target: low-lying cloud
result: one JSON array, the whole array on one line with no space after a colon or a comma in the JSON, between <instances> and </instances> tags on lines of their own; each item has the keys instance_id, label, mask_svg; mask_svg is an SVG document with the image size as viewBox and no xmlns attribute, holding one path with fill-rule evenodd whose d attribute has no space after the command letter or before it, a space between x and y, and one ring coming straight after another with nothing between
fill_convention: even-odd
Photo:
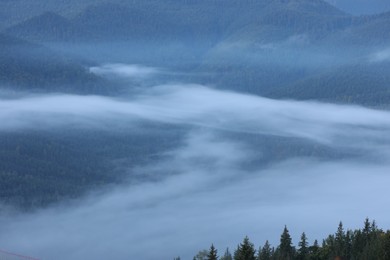
<instances>
[{"instance_id":1,"label":"low-lying cloud","mask_svg":"<svg viewBox=\"0 0 390 260\"><path fill-rule=\"evenodd\" d=\"M239 167L241 163L251 157L251 150L244 144L222 139L209 133L195 131L190 134L185 145L172 152L166 161L143 168L142 171L162 174L173 171L178 173L167 176L161 181L121 187L102 195L91 195L77 206L51 209L28 215L2 219L1 245L10 250L27 253L46 259L169 259L180 254L183 259L191 259L198 249L207 248L212 242L222 251L226 245L233 249L246 234L257 244L262 244L269 238L275 246L284 223L289 226L295 242L299 239L299 232L306 231L311 239L322 237L328 232L334 231L339 220L344 220L347 227L358 227L363 219L368 215L374 215L381 225L389 225L390 212L385 209L386 199L382 194L390 180L388 173L389 163L376 164L357 160L335 161L321 161L303 158L277 163L265 169L247 171Z\"/></svg>"},{"instance_id":2,"label":"low-lying cloud","mask_svg":"<svg viewBox=\"0 0 390 260\"><path fill-rule=\"evenodd\" d=\"M112 77L116 77L134 79L144 79L155 75L161 73L161 70L157 68L145 66L134 64L111 63L113 64L106 64L99 66L89 68L91 72L98 75Z\"/></svg>"},{"instance_id":3,"label":"low-lying cloud","mask_svg":"<svg viewBox=\"0 0 390 260\"><path fill-rule=\"evenodd\" d=\"M212 89L197 85L172 85L155 87L131 99L120 99L97 96L52 95L0 100L0 120L4 123L0 124L0 131L9 131L26 128L54 127L63 125L79 127L102 127L108 123L120 124L143 120L163 123L204 127L240 133L267 134L281 136L303 138L325 143L342 140L346 140L353 136L364 134L368 137L374 137L389 130L390 126L390 113L361 107L326 104L314 102L280 101L249 95Z\"/></svg>"},{"instance_id":4,"label":"low-lying cloud","mask_svg":"<svg viewBox=\"0 0 390 260\"><path fill-rule=\"evenodd\" d=\"M347 228L358 227L366 216L375 218L380 226L389 227L390 211L386 209L387 199L383 194L390 180L389 170L388 134L390 126L390 113L356 106L346 106L311 102L283 101L217 90L195 85L170 85L156 87L128 99L111 98L95 96L53 95L4 98L0 101L0 131L8 131L63 127L72 128L83 127L113 131L115 124L145 127L135 123L148 121L187 127L187 136L182 145L166 153L165 159L132 170L140 175L160 176L157 180L123 185L112 190L90 195L73 205L60 206L28 214L3 214L0 219L0 245L9 250L47 259L169 259L179 255L184 259L191 259L198 251L214 243L222 252L227 245L233 250L244 236L248 235L257 246L269 239L275 246L283 227L287 223L296 244L301 232L305 231L310 239L321 238L336 229L339 220L343 220ZM334 158L299 157L274 161L268 165L246 167L247 163L258 160L259 151L268 152L252 140L258 135L264 138L276 136L307 141L319 146L325 146L334 151L353 148L356 155L342 159ZM253 138L236 138L222 133L232 133ZM274 144L282 152L289 148Z\"/></svg>"},{"instance_id":5,"label":"low-lying cloud","mask_svg":"<svg viewBox=\"0 0 390 260\"><path fill-rule=\"evenodd\" d=\"M377 52L371 55L369 59L372 62L381 62L390 61L390 49L386 49Z\"/></svg>"}]
</instances>

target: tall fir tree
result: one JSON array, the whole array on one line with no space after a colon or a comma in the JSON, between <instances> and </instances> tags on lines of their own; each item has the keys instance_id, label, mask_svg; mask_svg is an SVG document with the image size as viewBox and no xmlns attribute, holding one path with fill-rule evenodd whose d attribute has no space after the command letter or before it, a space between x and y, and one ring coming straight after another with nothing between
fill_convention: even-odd
<instances>
[{"instance_id":1,"label":"tall fir tree","mask_svg":"<svg viewBox=\"0 0 390 260\"><path fill-rule=\"evenodd\" d=\"M335 235L334 246L334 251L335 257L340 257L343 259L346 255L346 237L342 222L340 222L336 233Z\"/></svg>"},{"instance_id":2,"label":"tall fir tree","mask_svg":"<svg viewBox=\"0 0 390 260\"><path fill-rule=\"evenodd\" d=\"M301 239L299 243L298 244L299 247L298 252L298 257L296 257L300 260L307 260L309 257L309 252L307 238L305 233L303 232L301 236Z\"/></svg>"},{"instance_id":3,"label":"tall fir tree","mask_svg":"<svg viewBox=\"0 0 390 260\"><path fill-rule=\"evenodd\" d=\"M279 249L280 259L286 260L290 260L293 259L294 255L294 250L292 246L292 240L288 230L286 226L285 225L283 232L281 236L280 241Z\"/></svg>"},{"instance_id":4,"label":"tall fir tree","mask_svg":"<svg viewBox=\"0 0 390 260\"><path fill-rule=\"evenodd\" d=\"M279 259L284 260L290 260L294 258L294 249L292 245L292 242L290 234L288 231L287 226L284 226L283 232L281 236L280 237L279 254Z\"/></svg>"},{"instance_id":5,"label":"tall fir tree","mask_svg":"<svg viewBox=\"0 0 390 260\"><path fill-rule=\"evenodd\" d=\"M260 252L259 250L258 256L258 260L271 260L273 256L273 251L270 244L267 239L263 247Z\"/></svg>"},{"instance_id":6,"label":"tall fir tree","mask_svg":"<svg viewBox=\"0 0 390 260\"><path fill-rule=\"evenodd\" d=\"M209 251L207 256L207 260L217 260L218 258L217 254L217 250L215 248L213 244L212 244Z\"/></svg>"},{"instance_id":7,"label":"tall fir tree","mask_svg":"<svg viewBox=\"0 0 390 260\"><path fill-rule=\"evenodd\" d=\"M255 257L256 251L253 244L254 243L251 243L248 237L249 236L246 236L243 241L238 247L235 253L234 254L234 260L256 260L256 255Z\"/></svg>"}]
</instances>

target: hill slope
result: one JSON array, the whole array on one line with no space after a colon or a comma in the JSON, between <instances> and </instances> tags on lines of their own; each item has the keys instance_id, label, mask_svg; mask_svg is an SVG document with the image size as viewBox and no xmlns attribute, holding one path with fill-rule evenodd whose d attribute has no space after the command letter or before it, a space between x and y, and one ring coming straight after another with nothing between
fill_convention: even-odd
<instances>
[{"instance_id":1,"label":"hill slope","mask_svg":"<svg viewBox=\"0 0 390 260\"><path fill-rule=\"evenodd\" d=\"M87 69L78 63L53 52L45 47L27 42L4 34L0 34L0 83L4 86L10 87L13 89L34 90L57 91L84 93L97 93L105 91L100 82L100 79L88 72Z\"/></svg>"}]
</instances>

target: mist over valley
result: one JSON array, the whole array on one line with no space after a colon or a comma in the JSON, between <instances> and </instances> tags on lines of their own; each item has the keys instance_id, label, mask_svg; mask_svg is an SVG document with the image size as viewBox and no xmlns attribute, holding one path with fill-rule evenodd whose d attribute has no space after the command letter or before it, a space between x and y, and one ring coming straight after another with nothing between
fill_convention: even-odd
<instances>
[{"instance_id":1,"label":"mist over valley","mask_svg":"<svg viewBox=\"0 0 390 260\"><path fill-rule=\"evenodd\" d=\"M346 230L359 229L366 217L373 218L384 230L380 238L387 239L390 220L386 193L390 178L390 136L390 6L380 0L367 2L307 0L216 0L52 1L0 0L0 249L42 259L174 259L201 259L202 250L214 245L222 258L227 247L233 252L244 236L262 247L267 239L275 249L275 258L280 254L280 234L286 224L296 247L303 231L308 236L310 245L317 239L321 243L342 220ZM343 259L369 259L367 250ZM340 254L330 250L328 254L319 259L332 259ZM321 248L332 248L326 240ZM293 259L301 259L296 251Z\"/></svg>"}]
</instances>

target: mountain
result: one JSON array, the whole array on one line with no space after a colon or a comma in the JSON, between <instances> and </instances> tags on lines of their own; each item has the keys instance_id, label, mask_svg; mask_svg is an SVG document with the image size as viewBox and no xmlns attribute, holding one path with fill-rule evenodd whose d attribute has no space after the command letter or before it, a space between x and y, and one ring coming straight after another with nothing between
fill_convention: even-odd
<instances>
[{"instance_id":1,"label":"mountain","mask_svg":"<svg viewBox=\"0 0 390 260\"><path fill-rule=\"evenodd\" d=\"M371 62L367 61L366 63L356 64L339 67L336 69L330 70L305 78L283 88L275 91L269 95L274 98L285 98L303 100L318 100L341 103L352 103L373 106L388 106L390 103L390 62Z\"/></svg>"},{"instance_id":2,"label":"mountain","mask_svg":"<svg viewBox=\"0 0 390 260\"><path fill-rule=\"evenodd\" d=\"M327 35L323 41L322 44L337 46L341 47L342 46L364 47L365 48L369 47L374 47L387 46L390 39L390 12L377 15L362 16L358 17L353 17L351 21L351 25L333 33L334 34Z\"/></svg>"},{"instance_id":3,"label":"mountain","mask_svg":"<svg viewBox=\"0 0 390 260\"><path fill-rule=\"evenodd\" d=\"M100 79L91 73L81 64L38 44L33 44L8 35L0 34L0 81L1 85L14 89L32 90L59 91L83 93L104 93L105 91Z\"/></svg>"},{"instance_id":4,"label":"mountain","mask_svg":"<svg viewBox=\"0 0 390 260\"><path fill-rule=\"evenodd\" d=\"M102 40L113 36L116 40L128 39L133 40L138 38L147 39L188 39L215 41L223 39L233 35L240 35L244 32L256 33L267 26L281 28L292 33L322 33L323 29L333 28L348 25L346 14L321 0L282 0L272 1L268 0L254 1L219 0L209 1L202 0L160 1L153 0L145 1L117 1L106 3L96 3L81 10L67 19L51 12L47 12L24 21L10 28L4 32L29 39L45 36L49 39L66 39L69 35L77 38L87 31L91 36Z\"/></svg>"},{"instance_id":5,"label":"mountain","mask_svg":"<svg viewBox=\"0 0 390 260\"><path fill-rule=\"evenodd\" d=\"M390 2L387 0L328 0L326 1L340 9L352 14L356 15L373 14L389 11L390 11Z\"/></svg>"},{"instance_id":6,"label":"mountain","mask_svg":"<svg viewBox=\"0 0 390 260\"><path fill-rule=\"evenodd\" d=\"M69 0L65 1L59 0L49 0L51 1L39 0L34 1L26 0L14 0L10 1L4 0L0 0L0 29L4 29L17 24L46 12L52 12L57 13L66 17L69 17L76 13L80 12L89 5L98 3L99 2L105 2L105 0Z\"/></svg>"},{"instance_id":7,"label":"mountain","mask_svg":"<svg viewBox=\"0 0 390 260\"><path fill-rule=\"evenodd\" d=\"M331 74L348 67L348 74L360 74L361 68L355 65L355 59L367 56L376 50L384 47L390 39L390 13L357 17L348 14L321 0L212 0L126 1L118 0L107 3L82 1L65 17L51 12L47 12L8 28L5 32L44 44L53 41L60 41L57 50L68 50L85 58L90 57L99 61L116 60L123 62L147 64L164 67L183 68L202 72L206 71L209 75L200 79L200 83L214 84L219 87L265 95L283 90L290 93L285 87L298 85L310 78L327 73ZM71 8L60 4L62 12ZM48 3L49 9L54 9L52 5Z\"/></svg>"},{"instance_id":8,"label":"mountain","mask_svg":"<svg viewBox=\"0 0 390 260\"><path fill-rule=\"evenodd\" d=\"M13 36L36 41L70 41L73 39L86 38L88 37L88 33L67 19L59 15L52 12L46 12L40 15L26 20L20 23L5 30L5 33Z\"/></svg>"}]
</instances>

